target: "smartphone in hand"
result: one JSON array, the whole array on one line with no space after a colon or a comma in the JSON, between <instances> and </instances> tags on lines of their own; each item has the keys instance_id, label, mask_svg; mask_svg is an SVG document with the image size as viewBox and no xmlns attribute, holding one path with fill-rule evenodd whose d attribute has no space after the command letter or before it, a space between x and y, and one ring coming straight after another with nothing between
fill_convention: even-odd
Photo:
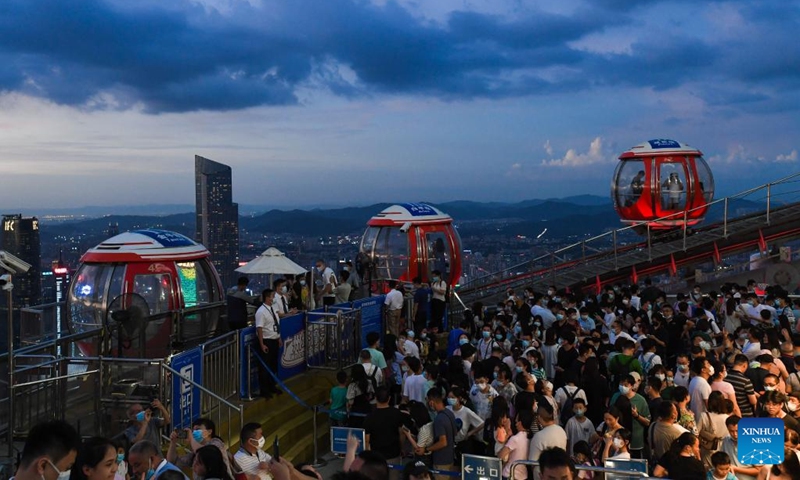
<instances>
[{"instance_id":1,"label":"smartphone in hand","mask_svg":"<svg viewBox=\"0 0 800 480\"><path fill-rule=\"evenodd\" d=\"M280 461L279 450L279 440L277 434L274 438L273 447L273 457L274 461L278 462Z\"/></svg>"}]
</instances>

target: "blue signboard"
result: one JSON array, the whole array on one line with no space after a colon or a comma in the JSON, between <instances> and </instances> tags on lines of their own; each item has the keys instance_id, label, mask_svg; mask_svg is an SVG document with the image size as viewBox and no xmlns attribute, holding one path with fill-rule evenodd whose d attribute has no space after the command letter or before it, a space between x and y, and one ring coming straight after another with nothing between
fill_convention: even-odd
<instances>
[{"instance_id":1,"label":"blue signboard","mask_svg":"<svg viewBox=\"0 0 800 480\"><path fill-rule=\"evenodd\" d=\"M152 229L148 229L146 230L138 230L134 232L149 237L163 245L164 247L169 248L192 246L197 244L184 235L174 232L164 230Z\"/></svg>"},{"instance_id":2,"label":"blue signboard","mask_svg":"<svg viewBox=\"0 0 800 480\"><path fill-rule=\"evenodd\" d=\"M365 438L365 429L338 427L331 427L331 431L330 435L331 441L331 452L335 454L339 454L343 455L347 453L347 439L351 432L359 441L359 446L356 451L357 454L364 450Z\"/></svg>"},{"instance_id":3,"label":"blue signboard","mask_svg":"<svg viewBox=\"0 0 800 480\"><path fill-rule=\"evenodd\" d=\"M256 327L252 326L240 330L240 334L239 338L240 344L240 362L241 366L240 373L240 394L242 398L248 398L259 393L258 368L259 361L249 346L255 345L256 333ZM248 393L248 376L247 363L250 356L250 369L249 373L250 377L250 389Z\"/></svg>"},{"instance_id":4,"label":"blue signboard","mask_svg":"<svg viewBox=\"0 0 800 480\"><path fill-rule=\"evenodd\" d=\"M409 211L412 216L434 216L439 214L434 208L429 205L422 203L404 203L399 205Z\"/></svg>"},{"instance_id":5,"label":"blue signboard","mask_svg":"<svg viewBox=\"0 0 800 480\"><path fill-rule=\"evenodd\" d=\"M653 149L674 148L680 148L680 144L676 141L668 139L655 139L653 140L649 140L648 142Z\"/></svg>"},{"instance_id":6,"label":"blue signboard","mask_svg":"<svg viewBox=\"0 0 800 480\"><path fill-rule=\"evenodd\" d=\"M739 462L745 465L775 465L784 462L784 432L785 424L781 418L762 418L742 418L738 425L738 456Z\"/></svg>"},{"instance_id":7,"label":"blue signboard","mask_svg":"<svg viewBox=\"0 0 800 480\"><path fill-rule=\"evenodd\" d=\"M493 457L489 457L474 455L462 454L462 466L463 480L501 480L502 476L502 465L500 459Z\"/></svg>"},{"instance_id":8,"label":"blue signboard","mask_svg":"<svg viewBox=\"0 0 800 480\"><path fill-rule=\"evenodd\" d=\"M362 348L367 348L366 338L368 333L373 332L378 332L383 338L382 326L383 306L385 299L384 295L361 299L353 302L353 309L361 308L361 330Z\"/></svg>"},{"instance_id":9,"label":"blue signboard","mask_svg":"<svg viewBox=\"0 0 800 480\"><path fill-rule=\"evenodd\" d=\"M172 357L170 366L180 374L178 375L173 374L172 399L172 424L177 428L189 428L194 419L199 418L201 404L200 389L184 379L188 379L202 386L203 379L202 364L202 350L199 346Z\"/></svg>"},{"instance_id":10,"label":"blue signboard","mask_svg":"<svg viewBox=\"0 0 800 480\"><path fill-rule=\"evenodd\" d=\"M305 354L305 313L300 313L292 316L285 317L280 320L280 329L283 345L281 349L278 375L281 380L288 379L303 372L307 369Z\"/></svg>"}]
</instances>

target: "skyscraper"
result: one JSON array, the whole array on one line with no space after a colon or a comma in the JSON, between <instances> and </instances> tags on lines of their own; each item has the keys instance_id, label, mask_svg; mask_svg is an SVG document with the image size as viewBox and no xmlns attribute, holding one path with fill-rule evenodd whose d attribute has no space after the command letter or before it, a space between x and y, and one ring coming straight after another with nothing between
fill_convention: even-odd
<instances>
[{"instance_id":1,"label":"skyscraper","mask_svg":"<svg viewBox=\"0 0 800 480\"><path fill-rule=\"evenodd\" d=\"M31 268L25 274L17 274L13 276L13 299L15 310L20 307L31 306L40 304L42 291L41 282L41 247L39 229L39 220L35 217L24 217L18 215L3 215L2 226L3 234L2 249L30 264Z\"/></svg>"},{"instance_id":2,"label":"skyscraper","mask_svg":"<svg viewBox=\"0 0 800 480\"><path fill-rule=\"evenodd\" d=\"M211 252L211 259L221 278L225 288L235 285L235 270L238 266L239 256L239 239L238 204L232 202L232 184L231 167L200 156L195 156L196 210L196 240L204 245Z\"/></svg>"}]
</instances>

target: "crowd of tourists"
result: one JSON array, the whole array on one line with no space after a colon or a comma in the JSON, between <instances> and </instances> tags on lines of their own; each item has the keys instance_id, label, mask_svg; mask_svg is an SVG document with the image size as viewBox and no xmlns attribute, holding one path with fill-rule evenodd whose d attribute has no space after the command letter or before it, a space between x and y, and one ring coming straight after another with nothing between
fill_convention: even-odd
<instances>
[{"instance_id":1,"label":"crowd of tourists","mask_svg":"<svg viewBox=\"0 0 800 480\"><path fill-rule=\"evenodd\" d=\"M443 346L430 325L399 326L399 335L387 334L381 348L378 335L369 337L370 348L362 352L360 364L339 375L339 385L331 391L332 422L366 429L366 448L395 464L414 459L442 472L457 470L461 454L491 455L503 461L505 478L517 460L539 461L544 451L562 449L574 466L603 466L608 461L644 460L651 476L676 479L800 479L800 324L800 302L778 287L760 290L753 280L745 286L726 284L717 291L705 291L700 287L670 297L646 279L643 285L610 285L601 294L584 296L550 287L546 292L508 290L499 305L473 305L462 324L450 331ZM738 422L749 417L781 418L785 426L785 456L781 465L742 464L738 454ZM541 478L541 471L516 463L514 479ZM599 478L592 471L575 471L574 478Z\"/></svg>"},{"instance_id":2,"label":"crowd of tourists","mask_svg":"<svg viewBox=\"0 0 800 480\"><path fill-rule=\"evenodd\" d=\"M581 295L551 287L545 292L508 290L497 305L474 304L460 324L447 332L440 319L425 318L432 309L417 302L430 300L431 288L416 280L414 291L396 290L415 302L409 325L401 314L386 334L370 333L358 364L337 374L337 385L332 388L328 407L332 424L364 429L364 442L351 435L343 468L336 479L447 478L458 474L462 454L498 457L504 479L599 479L599 473L581 468L635 460L647 461L650 476L677 480L800 479L800 302L780 288L727 284L714 291L697 288L670 297L646 279L643 285L611 285L598 295ZM156 400L151 404L130 406L128 430L113 439L93 438L81 441L74 429L63 422L51 422L31 429L15 477L22 480L155 480L182 480L189 471L195 479L248 480L323 479L312 467L270 457L265 450L265 435L258 424L245 424L238 439L221 439L210 419L197 419L189 430L173 430L165 450L158 432L169 425L169 412ZM780 418L785 428L784 461L776 465L742 464L738 454L738 423L748 417ZM234 455L226 447L238 440L240 446ZM263 302L273 304L275 292L270 290ZM389 295L386 310L397 306Z\"/></svg>"}]
</instances>

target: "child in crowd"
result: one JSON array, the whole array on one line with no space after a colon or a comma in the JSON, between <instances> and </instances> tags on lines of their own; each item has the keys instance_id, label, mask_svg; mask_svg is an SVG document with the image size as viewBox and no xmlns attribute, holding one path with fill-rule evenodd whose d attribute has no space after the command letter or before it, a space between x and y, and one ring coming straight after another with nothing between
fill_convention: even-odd
<instances>
[{"instance_id":1,"label":"child in crowd","mask_svg":"<svg viewBox=\"0 0 800 480\"><path fill-rule=\"evenodd\" d=\"M732 473L731 458L726 452L718 451L711 455L712 468L707 473L707 480L736 480L736 476Z\"/></svg>"},{"instance_id":2,"label":"child in crowd","mask_svg":"<svg viewBox=\"0 0 800 480\"><path fill-rule=\"evenodd\" d=\"M346 426L347 420L346 398L347 392L347 374L343 371L339 371L336 376L338 385L333 387L332 388L330 394L330 420L332 426Z\"/></svg>"}]
</instances>

